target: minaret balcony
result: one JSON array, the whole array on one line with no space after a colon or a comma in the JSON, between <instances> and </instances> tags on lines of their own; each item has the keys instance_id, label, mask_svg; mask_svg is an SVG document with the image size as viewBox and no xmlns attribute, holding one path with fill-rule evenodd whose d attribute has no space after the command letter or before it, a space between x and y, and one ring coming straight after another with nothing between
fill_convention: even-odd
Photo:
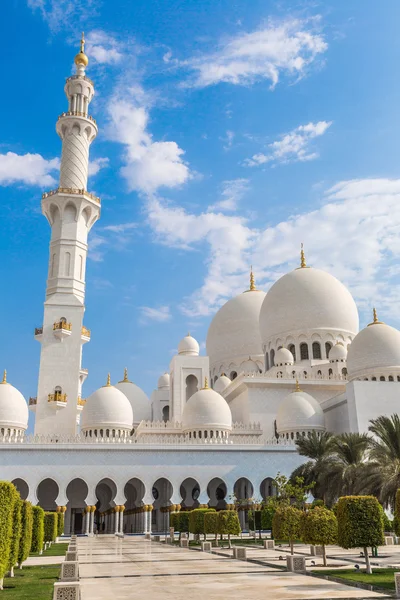
<instances>
[{"instance_id":1,"label":"minaret balcony","mask_svg":"<svg viewBox=\"0 0 400 600\"><path fill-rule=\"evenodd\" d=\"M88 375L88 369L82 368L81 368L79 372L80 377L80 381L82 385L85 381Z\"/></svg>"},{"instance_id":2,"label":"minaret balcony","mask_svg":"<svg viewBox=\"0 0 400 600\"><path fill-rule=\"evenodd\" d=\"M97 204L101 204L100 198L83 189L65 188L60 187L53 190L51 190L42 194L42 201L52 196L57 194L76 195L83 195L86 199L91 200L97 203Z\"/></svg>"},{"instance_id":3,"label":"minaret balcony","mask_svg":"<svg viewBox=\"0 0 400 600\"><path fill-rule=\"evenodd\" d=\"M42 339L43 333L43 327L38 327L40 328L35 328L34 333L35 339L39 341L43 340Z\"/></svg>"},{"instance_id":4,"label":"minaret balcony","mask_svg":"<svg viewBox=\"0 0 400 600\"><path fill-rule=\"evenodd\" d=\"M76 116L83 117L89 120L95 125L97 125L96 120L85 112L73 111L69 111L67 112L63 112L60 116L59 114L58 120L65 117Z\"/></svg>"},{"instance_id":5,"label":"minaret balcony","mask_svg":"<svg viewBox=\"0 0 400 600\"><path fill-rule=\"evenodd\" d=\"M83 326L82 325L81 334L81 338L84 344L85 343L89 341L90 341L91 335L91 331L85 327Z\"/></svg>"},{"instance_id":6,"label":"minaret balcony","mask_svg":"<svg viewBox=\"0 0 400 600\"><path fill-rule=\"evenodd\" d=\"M53 325L53 334L61 341L66 337L70 337L72 330L72 324L64 321L58 321L60 322L55 322Z\"/></svg>"},{"instance_id":7,"label":"minaret balcony","mask_svg":"<svg viewBox=\"0 0 400 600\"><path fill-rule=\"evenodd\" d=\"M33 412L36 412L37 400L37 398L35 397L31 397L30 396L28 405L29 409Z\"/></svg>"},{"instance_id":8,"label":"minaret balcony","mask_svg":"<svg viewBox=\"0 0 400 600\"><path fill-rule=\"evenodd\" d=\"M48 394L48 402L52 407L57 409L65 407L67 402L67 394L59 392L56 392L52 394Z\"/></svg>"},{"instance_id":9,"label":"minaret balcony","mask_svg":"<svg viewBox=\"0 0 400 600\"><path fill-rule=\"evenodd\" d=\"M86 403L86 399L81 399L83 398L78 397L77 402L77 408L78 412L81 412Z\"/></svg>"},{"instance_id":10,"label":"minaret balcony","mask_svg":"<svg viewBox=\"0 0 400 600\"><path fill-rule=\"evenodd\" d=\"M72 80L81 79L82 79L88 82L94 87L94 82L89 78L85 75L73 75L69 77L66 80L67 83Z\"/></svg>"}]
</instances>

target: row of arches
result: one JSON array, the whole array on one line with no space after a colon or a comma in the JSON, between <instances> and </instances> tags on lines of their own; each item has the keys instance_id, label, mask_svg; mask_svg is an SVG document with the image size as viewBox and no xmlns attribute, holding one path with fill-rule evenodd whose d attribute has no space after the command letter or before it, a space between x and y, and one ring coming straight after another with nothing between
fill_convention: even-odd
<instances>
[{"instance_id":1,"label":"row of arches","mask_svg":"<svg viewBox=\"0 0 400 600\"><path fill-rule=\"evenodd\" d=\"M324 352L323 354L321 343L315 340L311 345L311 353L309 344L306 342L301 342L299 346L299 360L308 360L311 358L317 360L329 359L329 354L333 344L330 342L325 342L324 348ZM272 349L265 354L265 367L267 371L275 365L275 349ZM288 350L292 353L295 363L296 361L296 347L293 343L288 345ZM281 349L283 346L278 346L277 350Z\"/></svg>"},{"instance_id":2,"label":"row of arches","mask_svg":"<svg viewBox=\"0 0 400 600\"><path fill-rule=\"evenodd\" d=\"M120 514L118 526L121 532L130 533L144 533L149 527L154 531L167 531L169 524L169 514L174 510L191 510L200 506L209 506L218 510L225 509L228 504L237 504L243 528L247 528L247 512L252 502L258 502L276 494L272 477L267 477L256 487L249 479L242 477L237 480L230 489L223 479L216 477L210 480L202 493L200 484L195 478L186 477L179 486L179 498L174 492L174 488L169 478L161 477L152 484L150 497L143 480L133 477L126 482L123 490L125 501L123 505L116 506L117 494L117 486L111 478L104 478L95 485L95 504L91 505L94 516L92 533L88 529L90 520L86 519L90 494L89 485L82 478L75 478L68 483L65 490L66 503L65 522L65 534L102 533L115 533L111 530L115 525L115 510ZM29 499L47 511L57 511L60 495L59 484L52 478L47 478L41 481L34 490L30 490L26 480L19 478L12 481L23 499ZM151 496L151 504L148 503Z\"/></svg>"}]
</instances>

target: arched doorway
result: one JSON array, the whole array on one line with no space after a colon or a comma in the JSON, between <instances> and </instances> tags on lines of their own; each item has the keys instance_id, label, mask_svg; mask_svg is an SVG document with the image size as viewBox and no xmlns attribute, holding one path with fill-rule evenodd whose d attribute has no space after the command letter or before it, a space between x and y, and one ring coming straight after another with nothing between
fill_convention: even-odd
<instances>
[{"instance_id":1,"label":"arched doorway","mask_svg":"<svg viewBox=\"0 0 400 600\"><path fill-rule=\"evenodd\" d=\"M143 500L145 493L145 485L139 478L131 478L126 484L124 490L124 494L126 498L124 517L124 531L128 533L143 533L145 530L145 513L143 509L144 504Z\"/></svg>"},{"instance_id":2,"label":"arched doorway","mask_svg":"<svg viewBox=\"0 0 400 600\"><path fill-rule=\"evenodd\" d=\"M209 506L218 510L222 510L226 509L226 506L229 501L226 497L227 491L227 487L223 480L219 478L213 478L209 483L207 487L207 493L209 497Z\"/></svg>"},{"instance_id":3,"label":"arched doorway","mask_svg":"<svg viewBox=\"0 0 400 600\"><path fill-rule=\"evenodd\" d=\"M57 483L51 478L47 478L39 483L36 494L38 500L38 504L46 511L56 511L57 507L57 503L56 500L58 496L59 492L59 487Z\"/></svg>"},{"instance_id":4,"label":"arched doorway","mask_svg":"<svg viewBox=\"0 0 400 600\"><path fill-rule=\"evenodd\" d=\"M173 487L170 481L165 478L160 478L153 484L152 491L153 498L152 525L152 531L167 532L169 525L169 512L165 509L170 506L171 502L170 502L173 492Z\"/></svg>"},{"instance_id":5,"label":"arched doorway","mask_svg":"<svg viewBox=\"0 0 400 600\"><path fill-rule=\"evenodd\" d=\"M28 498L29 492L29 486L23 479L17 478L12 481L13 484L16 488L22 500L26 500Z\"/></svg>"},{"instance_id":6,"label":"arched doorway","mask_svg":"<svg viewBox=\"0 0 400 600\"><path fill-rule=\"evenodd\" d=\"M198 380L196 376L192 374L186 378L186 401L188 401L191 396L198 391Z\"/></svg>"},{"instance_id":7,"label":"arched doorway","mask_svg":"<svg viewBox=\"0 0 400 600\"><path fill-rule=\"evenodd\" d=\"M276 488L273 483L273 478L269 477L267 477L261 482L260 487L260 492L261 496L264 501L269 497L276 496L277 492Z\"/></svg>"},{"instance_id":8,"label":"arched doorway","mask_svg":"<svg viewBox=\"0 0 400 600\"><path fill-rule=\"evenodd\" d=\"M198 498L200 494L200 486L198 482L193 478L190 477L185 479L182 483L180 487L180 493L182 500L181 504L182 508L198 508L199 504Z\"/></svg>"},{"instance_id":9,"label":"arched doorway","mask_svg":"<svg viewBox=\"0 0 400 600\"><path fill-rule=\"evenodd\" d=\"M247 478L243 477L236 481L234 488L234 493L238 507L238 512L242 530L248 529L248 511L250 506L254 501L253 497L254 489L252 484Z\"/></svg>"},{"instance_id":10,"label":"arched doorway","mask_svg":"<svg viewBox=\"0 0 400 600\"><path fill-rule=\"evenodd\" d=\"M109 478L104 478L97 484L95 493L97 498L95 518L99 533L115 533L115 515L114 508L115 504L114 501L117 491L116 483Z\"/></svg>"},{"instance_id":11,"label":"arched doorway","mask_svg":"<svg viewBox=\"0 0 400 600\"><path fill-rule=\"evenodd\" d=\"M71 534L82 534L86 532L86 529L84 521L84 517L86 505L86 500L88 493L88 487L85 481L79 478L76 478L69 483L66 489L66 495L68 500L67 505L67 509L65 516L64 532Z\"/></svg>"}]
</instances>

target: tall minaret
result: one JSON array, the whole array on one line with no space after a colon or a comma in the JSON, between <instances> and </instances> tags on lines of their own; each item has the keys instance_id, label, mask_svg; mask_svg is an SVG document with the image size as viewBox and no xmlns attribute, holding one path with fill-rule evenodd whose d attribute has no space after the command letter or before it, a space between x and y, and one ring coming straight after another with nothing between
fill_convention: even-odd
<instances>
[{"instance_id":1,"label":"tall minaret","mask_svg":"<svg viewBox=\"0 0 400 600\"><path fill-rule=\"evenodd\" d=\"M35 434L56 434L75 435L79 411L83 407L80 401L82 384L87 376L87 371L81 367L82 345L90 339L90 332L83 325L85 289L85 275L88 232L100 215L100 200L87 191L89 147L97 134L96 122L87 112L94 93L93 83L84 73L89 60L84 51L84 37L82 33L80 52L75 56L76 74L66 79L65 92L69 101L68 112L62 113L58 119L56 129L62 141L62 152L59 187L42 195L42 211L51 226L50 253L43 326L35 331L35 336L41 343L40 367L36 408Z\"/></svg>"}]
</instances>

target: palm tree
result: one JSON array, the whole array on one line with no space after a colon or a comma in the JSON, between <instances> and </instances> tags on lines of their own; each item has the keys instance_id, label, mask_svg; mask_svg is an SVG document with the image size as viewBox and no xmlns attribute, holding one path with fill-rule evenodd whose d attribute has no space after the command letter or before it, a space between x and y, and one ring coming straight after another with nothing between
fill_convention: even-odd
<instances>
[{"instance_id":1,"label":"palm tree","mask_svg":"<svg viewBox=\"0 0 400 600\"><path fill-rule=\"evenodd\" d=\"M325 472L327 468L332 451L334 438L331 433L325 432L319 435L314 431L308 436L301 437L296 440L297 449L300 455L308 457L310 460L294 470L291 476L291 480L295 481L297 476L303 478L304 484L313 494L315 498L324 499L326 491L323 482Z\"/></svg>"},{"instance_id":2,"label":"palm tree","mask_svg":"<svg viewBox=\"0 0 400 600\"><path fill-rule=\"evenodd\" d=\"M366 462L367 457L367 453L371 443L371 439L368 434L352 433L344 433L338 435L333 439L332 446L332 453L326 465L327 467L321 477L321 483L327 490L326 495L328 504L335 502L339 496L346 495L353 495L361 493L365 487L365 483L364 474L369 468Z\"/></svg>"},{"instance_id":3,"label":"palm tree","mask_svg":"<svg viewBox=\"0 0 400 600\"><path fill-rule=\"evenodd\" d=\"M388 508L389 506L394 507L396 492L400 487L400 418L398 414L393 414L391 417L381 416L370 421L369 431L375 436L371 439L370 462L365 477L365 487L371 493L377 496L382 505Z\"/></svg>"}]
</instances>

